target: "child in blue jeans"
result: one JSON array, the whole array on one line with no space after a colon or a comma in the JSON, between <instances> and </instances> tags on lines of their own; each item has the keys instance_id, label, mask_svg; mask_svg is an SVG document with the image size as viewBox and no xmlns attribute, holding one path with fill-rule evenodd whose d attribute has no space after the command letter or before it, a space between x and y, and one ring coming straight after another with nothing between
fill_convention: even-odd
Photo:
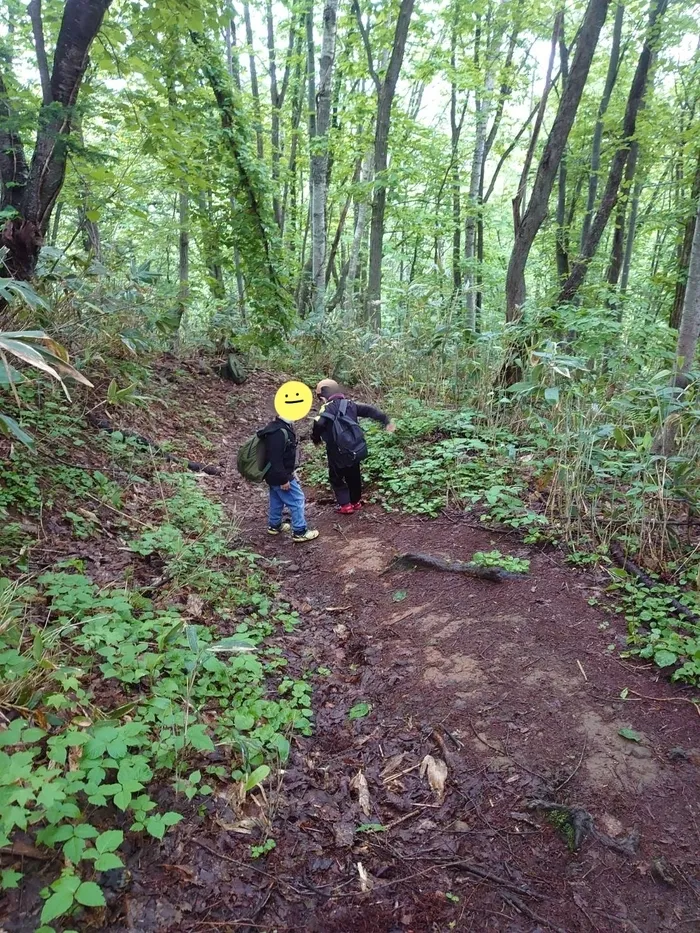
<instances>
[{"instance_id":1,"label":"child in blue jeans","mask_svg":"<svg viewBox=\"0 0 700 933\"><path fill-rule=\"evenodd\" d=\"M273 535L289 530L289 524L283 521L283 512L285 505L292 516L291 529L294 542L305 542L313 540L319 536L318 530L308 529L305 517L305 496L296 475L298 440L292 423L278 416L257 434L265 441L266 459L270 466L265 476L265 480L269 487L269 503L268 534Z\"/></svg>"}]
</instances>

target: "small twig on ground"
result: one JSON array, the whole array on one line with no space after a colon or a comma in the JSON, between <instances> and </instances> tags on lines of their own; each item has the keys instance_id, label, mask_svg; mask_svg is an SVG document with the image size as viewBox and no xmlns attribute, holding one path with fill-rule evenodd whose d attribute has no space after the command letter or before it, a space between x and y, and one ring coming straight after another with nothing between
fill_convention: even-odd
<instances>
[{"instance_id":1,"label":"small twig on ground","mask_svg":"<svg viewBox=\"0 0 700 933\"><path fill-rule=\"evenodd\" d=\"M410 812L386 825L384 828L384 832L388 831L394 828L400 824L417 815L423 812L424 807L420 808Z\"/></svg>"},{"instance_id":2,"label":"small twig on ground","mask_svg":"<svg viewBox=\"0 0 700 933\"><path fill-rule=\"evenodd\" d=\"M470 719L469 722L470 727L476 738L483 744L491 750L495 752L502 757L510 758L518 767L530 774L547 783L546 778L537 772L532 770L519 761L512 755L492 745L480 736Z\"/></svg>"},{"instance_id":3,"label":"small twig on ground","mask_svg":"<svg viewBox=\"0 0 700 933\"><path fill-rule=\"evenodd\" d=\"M479 867L465 860L445 860L445 856L437 857L432 857L424 855L408 856L398 853L401 859L407 861L430 861L443 868L460 868L464 871L477 877L490 881L518 894L540 900L544 897L536 892L528 890L525 886L515 884L504 878Z\"/></svg>"},{"instance_id":4,"label":"small twig on ground","mask_svg":"<svg viewBox=\"0 0 700 933\"><path fill-rule=\"evenodd\" d=\"M630 689L629 688L628 693L632 694L644 700L659 702L674 702L689 703L695 706L697 712L700 714L700 708L699 701L689 698L676 697L666 698L655 697L641 694L634 690Z\"/></svg>"},{"instance_id":5,"label":"small twig on ground","mask_svg":"<svg viewBox=\"0 0 700 933\"><path fill-rule=\"evenodd\" d=\"M553 923L550 920L535 913L517 897L511 894L502 891L501 897L510 905L534 922L545 926L557 933L568 933L564 929Z\"/></svg>"},{"instance_id":6,"label":"small twig on ground","mask_svg":"<svg viewBox=\"0 0 700 933\"><path fill-rule=\"evenodd\" d=\"M555 788L554 793L557 793L570 782L579 770L583 762L587 747L587 739L584 739L584 743L582 749L577 765L567 778Z\"/></svg>"},{"instance_id":7,"label":"small twig on ground","mask_svg":"<svg viewBox=\"0 0 700 933\"><path fill-rule=\"evenodd\" d=\"M608 920L612 920L621 925L618 929L623 930L628 930L632 933L643 933L643 931L632 921L627 918L620 917L610 914L599 908L592 908L598 913L599 913Z\"/></svg>"}]
</instances>

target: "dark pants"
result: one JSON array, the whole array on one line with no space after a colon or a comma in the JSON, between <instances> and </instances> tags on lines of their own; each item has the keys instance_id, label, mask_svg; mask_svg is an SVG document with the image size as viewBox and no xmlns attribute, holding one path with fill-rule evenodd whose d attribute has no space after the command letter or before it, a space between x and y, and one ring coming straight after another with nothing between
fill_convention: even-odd
<instances>
[{"instance_id":1,"label":"dark pants","mask_svg":"<svg viewBox=\"0 0 700 933\"><path fill-rule=\"evenodd\" d=\"M362 479L359 463L346 468L339 467L329 461L329 480L339 505L345 505L349 503L356 503L360 501L362 492Z\"/></svg>"}]
</instances>

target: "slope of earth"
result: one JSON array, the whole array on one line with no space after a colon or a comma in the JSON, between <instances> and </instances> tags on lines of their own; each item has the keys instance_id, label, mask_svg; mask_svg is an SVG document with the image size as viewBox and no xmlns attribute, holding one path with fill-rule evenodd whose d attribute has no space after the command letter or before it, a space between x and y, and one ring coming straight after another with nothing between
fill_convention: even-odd
<instances>
[{"instance_id":1,"label":"slope of earth","mask_svg":"<svg viewBox=\"0 0 700 933\"><path fill-rule=\"evenodd\" d=\"M625 642L621 623L588 602L602 593L606 577L571 571L558 553L533 550L472 525L459 513L428 521L384 512L376 505L341 521L324 490L308 490L310 525L321 531L318 541L302 546L266 535L266 492L241 481L233 468L237 446L267 417L280 378L261 372L240 388L201 380L193 393L228 422L221 455L228 472L202 481L227 504L254 550L268 559L285 598L302 613L305 624L283 643L292 668L312 676L316 733L297 743L278 785L232 816L230 799L218 794L200 819L181 824L156 854L144 851L132 867L134 880L119 930L373 931L623 931L700 930L700 721L689 693L670 686L649 667L620 660L615 649ZM395 554L415 550L462 559L495 545L532 561L529 575L500 585L432 570L392 571ZM250 859L251 828L264 827L277 846L257 862Z\"/></svg>"},{"instance_id":2,"label":"slope of earth","mask_svg":"<svg viewBox=\"0 0 700 933\"><path fill-rule=\"evenodd\" d=\"M258 372L241 388L222 382L205 367L164 358L153 369L151 392L159 403L114 413L115 426L137 431L196 461L218 464L221 475L196 474L200 487L220 502L304 624L276 638L291 679L313 685L314 735L293 741L291 757L278 777L239 800L225 780L190 804L164 787L159 801L186 814L161 842L127 834L128 872L115 876L106 911L69 920L66 929L184 933L245 930L392 933L442 933L446 931L673 931L700 930L700 722L692 692L672 686L651 667L620 659L625 623L600 607L608 577L571 570L558 551L526 548L514 537L487 530L457 511L431 521L385 511L373 504L354 517L335 516L327 489L307 488L310 522L322 535L305 546L266 535L266 489L241 482L234 465L237 448L268 416L281 376ZM32 554L34 572L61 558L80 559L98 585L122 584L128 578L147 588L163 577L159 561L141 561L121 545L121 525L88 542L72 539L65 519L53 513L42 518L46 539ZM494 547L531 562L527 576L499 584L430 569L399 570L391 565L398 552L419 551L461 560ZM27 899L20 896L12 917L3 915L0 926L15 933L35 930ZM140 481L124 505L134 521L147 520L149 485ZM87 445L80 461L101 469L103 456ZM55 877L56 859L39 864L39 879ZM183 587L166 597L184 604L189 596Z\"/></svg>"}]
</instances>

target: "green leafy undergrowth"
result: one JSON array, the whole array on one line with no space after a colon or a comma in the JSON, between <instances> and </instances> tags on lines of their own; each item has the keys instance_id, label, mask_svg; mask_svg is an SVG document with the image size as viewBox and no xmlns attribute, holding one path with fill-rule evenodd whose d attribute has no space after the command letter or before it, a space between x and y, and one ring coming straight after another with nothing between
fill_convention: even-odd
<instances>
[{"instance_id":1,"label":"green leafy undergrowth","mask_svg":"<svg viewBox=\"0 0 700 933\"><path fill-rule=\"evenodd\" d=\"M36 450L16 445L0 465L0 516L8 512L29 516L38 516L59 503L69 503L69 521L74 521L78 505L92 509L103 503L115 508L121 508L123 491L119 484L99 470L73 464L85 458L85 449L94 444L106 453L113 463L116 459L110 446L113 442L102 435L86 432L84 422L61 396L34 385L19 387L22 404L18 417L23 428L30 431L36 442ZM90 537L84 524L77 520L77 537ZM2 537L3 550L8 544Z\"/></svg>"},{"instance_id":2,"label":"green leafy undergrowth","mask_svg":"<svg viewBox=\"0 0 700 933\"><path fill-rule=\"evenodd\" d=\"M671 674L673 680L700 686L700 626L678 612L671 602L672 598L686 606L696 617L700 617L700 599L697 594L676 586L659 582L652 590L627 579L615 583L610 589L616 595L616 611L623 614L627 623L629 648L626 655L652 660L656 665Z\"/></svg>"},{"instance_id":3,"label":"green leafy undergrowth","mask_svg":"<svg viewBox=\"0 0 700 933\"><path fill-rule=\"evenodd\" d=\"M393 435L365 422L370 454L363 467L364 475L374 483L377 497L388 510L399 509L410 513L436 516L450 504L465 508L479 507L482 521L522 530L530 541L540 540L548 524L546 518L526 506L527 483L516 460L521 449L517 438L507 429L488 427L476 413L468 410L429 409L412 400L406 400L400 417L395 418L396 430ZM306 475L311 481L325 482L323 458L316 456L306 468Z\"/></svg>"},{"instance_id":4,"label":"green leafy undergrowth","mask_svg":"<svg viewBox=\"0 0 700 933\"><path fill-rule=\"evenodd\" d=\"M530 560L502 554L499 550L494 550L489 552L476 552L472 555L471 562L472 563L482 567L495 567L503 569L513 573L525 573L529 572L530 566Z\"/></svg>"},{"instance_id":5,"label":"green leafy undergrowth","mask_svg":"<svg viewBox=\"0 0 700 933\"><path fill-rule=\"evenodd\" d=\"M271 763L287 760L293 733L309 734L312 727L310 684L284 675L285 660L280 647L267 642L275 633L294 630L300 617L277 599L254 555L234 547L236 531L227 524L222 507L208 499L191 475L165 474L158 478L168 495L153 506L153 525L129 545L135 556L159 554L174 582L170 597L156 602L144 592L123 585L100 588L75 560L28 581L0 580L0 705L11 710L9 726L0 732L0 846L10 845L17 834L28 834L36 845L58 851L67 867L45 890L41 922L45 924L78 908L103 905L99 874L121 866L120 847L126 833L145 833L159 839L182 817L176 810L160 812L153 798L153 788L170 782L180 801L211 793L214 782L240 782L245 791L266 778ZM190 599L186 607L172 599L186 577ZM17 886L21 875L14 870L1 876L3 886Z\"/></svg>"}]
</instances>

